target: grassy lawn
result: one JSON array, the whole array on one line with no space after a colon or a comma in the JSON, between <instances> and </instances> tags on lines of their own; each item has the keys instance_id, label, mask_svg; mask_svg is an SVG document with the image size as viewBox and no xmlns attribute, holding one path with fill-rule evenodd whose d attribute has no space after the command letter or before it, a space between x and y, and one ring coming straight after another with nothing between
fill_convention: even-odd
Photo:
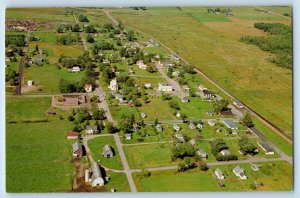
<instances>
[{"instance_id":1,"label":"grassy lawn","mask_svg":"<svg viewBox=\"0 0 300 198\"><path fill-rule=\"evenodd\" d=\"M142 169L146 168L163 166L167 166L177 164L173 162L171 162L170 149L170 145L166 144L151 144L149 145L142 145L124 146L124 151L128 161L130 168L134 169L135 168L142 168Z\"/></svg>"},{"instance_id":2,"label":"grassy lawn","mask_svg":"<svg viewBox=\"0 0 300 198\"><path fill-rule=\"evenodd\" d=\"M40 91L36 90L29 93L58 93L59 91L59 83L61 79L68 80L73 82L78 81L83 77L84 73L82 72L72 73L66 70L65 68L57 69L57 67L53 65L45 65L41 67L36 66L32 66L28 68L25 69L24 78L25 83L28 80L34 80L35 84L35 85L39 85L37 86L43 90Z\"/></svg>"},{"instance_id":3,"label":"grassy lawn","mask_svg":"<svg viewBox=\"0 0 300 198\"><path fill-rule=\"evenodd\" d=\"M7 121L11 121L12 120L16 121L24 119L44 118L46 117L47 109L48 111L51 107L51 99L50 97L44 98L25 98L11 97L7 97L6 100L6 117Z\"/></svg>"},{"instance_id":4,"label":"grassy lawn","mask_svg":"<svg viewBox=\"0 0 300 198\"><path fill-rule=\"evenodd\" d=\"M72 145L72 141L66 139L66 132L72 129L72 124L64 121L59 121L57 120L44 123L29 123L7 124L6 129L6 188L7 192L66 192L71 191L74 172L73 164L71 163L72 159L71 151Z\"/></svg>"},{"instance_id":5,"label":"grassy lawn","mask_svg":"<svg viewBox=\"0 0 300 198\"><path fill-rule=\"evenodd\" d=\"M185 173L178 173L174 170L152 172L150 177L141 177L137 174L134 174L134 179L138 189L138 191L143 192L193 192L230 191L254 191L249 187L255 182L264 185L258 187L256 191L292 191L292 167L286 162L277 161L279 162L261 163L257 163L260 167L259 171L255 172L252 170L249 164L243 164L239 166L245 169L245 173L249 178L246 180L241 180L236 177L232 171L235 165L211 166L209 170L205 172L201 172L196 169L184 172ZM225 176L225 187L221 189L218 185L218 181L215 176L214 172L217 167L221 169Z\"/></svg>"},{"instance_id":6,"label":"grassy lawn","mask_svg":"<svg viewBox=\"0 0 300 198\"><path fill-rule=\"evenodd\" d=\"M230 22L230 19L229 18L224 15L226 14L218 15L213 13L201 12L191 12L193 13L189 13L189 17L190 16L199 21L200 22Z\"/></svg>"},{"instance_id":7,"label":"grassy lawn","mask_svg":"<svg viewBox=\"0 0 300 198\"><path fill-rule=\"evenodd\" d=\"M120 158L113 136L102 136L104 137L99 137L89 140L89 146L92 153L93 159L97 161L100 161L100 164L107 168L116 169L120 170L124 168L123 167ZM114 156L110 158L106 158L102 156L102 150L105 144L108 144L113 148L114 152Z\"/></svg>"},{"instance_id":8,"label":"grassy lawn","mask_svg":"<svg viewBox=\"0 0 300 198\"><path fill-rule=\"evenodd\" d=\"M189 16L182 14L167 15L162 8L156 11L144 12L121 11L118 9L111 14L118 19L121 19L124 24L138 29L147 33L165 44L216 81L240 100L286 131L291 132L292 128L292 85L292 74L290 70L278 67L266 60L270 54L262 51L256 47L242 43L238 40L242 35L246 35L254 33L254 35L264 35L262 31L257 30L253 27L253 23L246 20L241 20L234 16L231 19L232 22L200 22ZM247 12L256 13L255 9L248 6L245 11L238 16ZM235 7L233 13L238 12L241 7ZM177 23L172 23L175 19ZM276 109L270 108L276 106ZM272 20L267 21L272 22Z\"/></svg>"},{"instance_id":9,"label":"grassy lawn","mask_svg":"<svg viewBox=\"0 0 300 198\"><path fill-rule=\"evenodd\" d=\"M31 33L31 36L34 36L39 38L40 39L37 43L41 42L42 43L56 43L57 40L56 39L58 34L56 32L56 30L52 32L42 32L36 31Z\"/></svg>"},{"instance_id":10,"label":"grassy lawn","mask_svg":"<svg viewBox=\"0 0 300 198\"><path fill-rule=\"evenodd\" d=\"M110 192L111 188L116 188L116 192L130 192L130 187L128 183L127 177L126 177L125 173L118 173L110 172L106 172L106 174L112 179L104 186L107 192Z\"/></svg>"}]
</instances>

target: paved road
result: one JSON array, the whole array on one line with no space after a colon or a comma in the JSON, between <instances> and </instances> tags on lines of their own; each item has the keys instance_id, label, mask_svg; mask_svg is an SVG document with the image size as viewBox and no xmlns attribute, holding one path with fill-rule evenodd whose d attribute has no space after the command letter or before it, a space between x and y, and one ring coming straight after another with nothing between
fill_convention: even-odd
<instances>
[{"instance_id":1,"label":"paved road","mask_svg":"<svg viewBox=\"0 0 300 198\"><path fill-rule=\"evenodd\" d=\"M269 140L258 130L254 127L250 128L249 128L252 132L258 136L264 141L272 148L273 148L274 151L278 153L281 157L292 165L293 163L293 158L287 155L283 152L275 145Z\"/></svg>"},{"instance_id":2,"label":"paved road","mask_svg":"<svg viewBox=\"0 0 300 198\"><path fill-rule=\"evenodd\" d=\"M261 121L270 128L283 138L290 143L292 143L291 137L287 136L284 131L269 121L262 117L262 116L252 109L244 104L245 108L246 109L254 116ZM215 81L211 78L202 72L202 71L197 68L195 68L195 71L202 76L211 83L232 99L238 99L235 97L230 93L222 87ZM182 61L188 64L189 62L181 57L175 52L170 48L156 39L150 35L142 31L132 27L128 26L125 26L128 28L138 32L152 39L158 43L173 54L177 55ZM110 15L109 10L104 10L105 14L116 24L118 24L118 22Z\"/></svg>"}]
</instances>

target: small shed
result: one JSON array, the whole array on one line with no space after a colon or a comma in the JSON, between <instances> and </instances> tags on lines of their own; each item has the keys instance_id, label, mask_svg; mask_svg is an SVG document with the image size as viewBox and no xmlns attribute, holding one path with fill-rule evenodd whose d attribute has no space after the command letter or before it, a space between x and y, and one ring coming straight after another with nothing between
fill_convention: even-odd
<instances>
[{"instance_id":1,"label":"small shed","mask_svg":"<svg viewBox=\"0 0 300 198\"><path fill-rule=\"evenodd\" d=\"M201 157L203 158L201 159L207 159L208 156L206 152L202 149L201 149L197 151L196 150L196 155L200 156Z\"/></svg>"},{"instance_id":2,"label":"small shed","mask_svg":"<svg viewBox=\"0 0 300 198\"><path fill-rule=\"evenodd\" d=\"M33 80L28 80L27 82L27 86L32 86L34 82Z\"/></svg>"},{"instance_id":3,"label":"small shed","mask_svg":"<svg viewBox=\"0 0 300 198\"><path fill-rule=\"evenodd\" d=\"M132 138L132 134L130 133L126 133L124 136L126 140L131 140Z\"/></svg>"},{"instance_id":4,"label":"small shed","mask_svg":"<svg viewBox=\"0 0 300 198\"><path fill-rule=\"evenodd\" d=\"M160 124L158 124L155 126L157 131L159 132L163 130L162 127L162 125Z\"/></svg>"},{"instance_id":5,"label":"small shed","mask_svg":"<svg viewBox=\"0 0 300 198\"><path fill-rule=\"evenodd\" d=\"M179 131L180 129L180 127L175 123L173 124L173 128L175 131Z\"/></svg>"}]
</instances>

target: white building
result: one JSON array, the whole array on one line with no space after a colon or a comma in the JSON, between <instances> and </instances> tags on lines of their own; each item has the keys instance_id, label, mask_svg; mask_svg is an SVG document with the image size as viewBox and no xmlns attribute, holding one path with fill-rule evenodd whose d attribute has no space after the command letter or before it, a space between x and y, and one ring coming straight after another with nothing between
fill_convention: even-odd
<instances>
[{"instance_id":1,"label":"white building","mask_svg":"<svg viewBox=\"0 0 300 198\"><path fill-rule=\"evenodd\" d=\"M118 86L117 81L118 80L114 79L110 81L109 89L111 89L113 91L117 91L118 90Z\"/></svg>"},{"instance_id":2,"label":"white building","mask_svg":"<svg viewBox=\"0 0 300 198\"><path fill-rule=\"evenodd\" d=\"M147 68L147 64L146 66L143 62L143 60L140 60L136 62L136 63L140 69L146 70Z\"/></svg>"},{"instance_id":3,"label":"white building","mask_svg":"<svg viewBox=\"0 0 300 198\"><path fill-rule=\"evenodd\" d=\"M33 80L28 80L27 82L27 86L32 86L34 82Z\"/></svg>"},{"instance_id":4,"label":"white building","mask_svg":"<svg viewBox=\"0 0 300 198\"><path fill-rule=\"evenodd\" d=\"M89 180L92 184L93 187L100 186L104 186L104 182L105 183L103 178L102 175L100 167L96 162L95 162L91 164L90 172L90 176L91 176Z\"/></svg>"},{"instance_id":5,"label":"white building","mask_svg":"<svg viewBox=\"0 0 300 198\"><path fill-rule=\"evenodd\" d=\"M222 172L218 167L215 171L215 174L218 180L223 180L225 178Z\"/></svg>"},{"instance_id":6,"label":"white building","mask_svg":"<svg viewBox=\"0 0 300 198\"><path fill-rule=\"evenodd\" d=\"M159 83L158 91L159 89L159 91L168 92L172 92L173 91L173 87L170 85L166 83Z\"/></svg>"},{"instance_id":7,"label":"white building","mask_svg":"<svg viewBox=\"0 0 300 198\"><path fill-rule=\"evenodd\" d=\"M80 72L80 67L76 66L77 67L72 67L72 70L70 71L75 72Z\"/></svg>"},{"instance_id":8,"label":"white building","mask_svg":"<svg viewBox=\"0 0 300 198\"><path fill-rule=\"evenodd\" d=\"M244 180L248 178L247 177L244 172L244 169L238 166L236 166L233 170L234 174L239 177L241 177L239 178Z\"/></svg>"},{"instance_id":9,"label":"white building","mask_svg":"<svg viewBox=\"0 0 300 198\"><path fill-rule=\"evenodd\" d=\"M93 89L92 84L85 84L85 87L84 88L87 93L92 92L92 87Z\"/></svg>"}]
</instances>

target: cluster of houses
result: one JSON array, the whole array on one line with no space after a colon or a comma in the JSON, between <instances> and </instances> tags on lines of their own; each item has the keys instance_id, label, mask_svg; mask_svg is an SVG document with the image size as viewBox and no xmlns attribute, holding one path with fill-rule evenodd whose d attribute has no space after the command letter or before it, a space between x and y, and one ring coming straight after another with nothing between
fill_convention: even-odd
<instances>
[{"instance_id":1,"label":"cluster of houses","mask_svg":"<svg viewBox=\"0 0 300 198\"><path fill-rule=\"evenodd\" d=\"M235 166L232 170L235 175L242 180L246 180L248 178L245 173L244 169L239 166ZM216 178L221 181L225 179L225 177L223 173L220 169L221 168L216 168L214 173L215 173ZM250 164L252 170L256 172L257 171L259 171L259 166L255 164ZM218 184L223 184L220 186L225 186L223 182Z\"/></svg>"}]
</instances>

